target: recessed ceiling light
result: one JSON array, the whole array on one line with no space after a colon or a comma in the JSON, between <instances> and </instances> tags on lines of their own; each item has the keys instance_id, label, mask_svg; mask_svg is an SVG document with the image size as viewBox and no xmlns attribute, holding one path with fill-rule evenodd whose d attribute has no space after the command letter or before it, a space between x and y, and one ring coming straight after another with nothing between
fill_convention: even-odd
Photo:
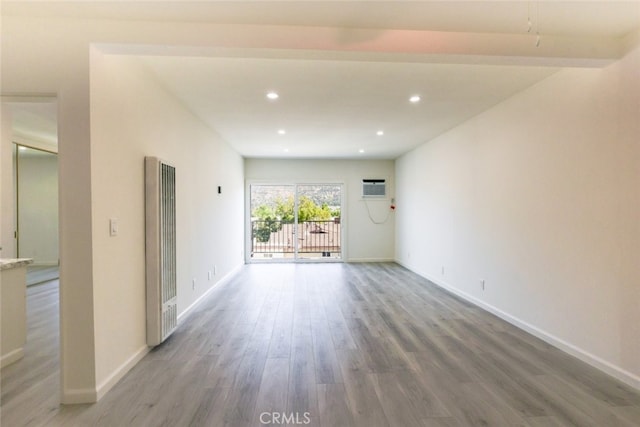
<instances>
[{"instance_id":1,"label":"recessed ceiling light","mask_svg":"<svg viewBox=\"0 0 640 427\"><path fill-rule=\"evenodd\" d=\"M266 94L266 97L271 100L275 100L279 98L279 96L277 92L271 91Z\"/></svg>"},{"instance_id":2,"label":"recessed ceiling light","mask_svg":"<svg viewBox=\"0 0 640 427\"><path fill-rule=\"evenodd\" d=\"M418 95L414 95L410 97L409 100L412 103L418 103L421 99L422 98Z\"/></svg>"},{"instance_id":3,"label":"recessed ceiling light","mask_svg":"<svg viewBox=\"0 0 640 427\"><path fill-rule=\"evenodd\" d=\"M290 149L286 148L283 150L285 153L289 152L289 150Z\"/></svg>"},{"instance_id":4,"label":"recessed ceiling light","mask_svg":"<svg viewBox=\"0 0 640 427\"><path fill-rule=\"evenodd\" d=\"M286 133L286 130L282 129L279 129L278 132L278 134L283 135L287 134Z\"/></svg>"},{"instance_id":5,"label":"recessed ceiling light","mask_svg":"<svg viewBox=\"0 0 640 427\"><path fill-rule=\"evenodd\" d=\"M375 133L379 136L380 136L384 135L384 131L380 130L379 130Z\"/></svg>"},{"instance_id":6,"label":"recessed ceiling light","mask_svg":"<svg viewBox=\"0 0 640 427\"><path fill-rule=\"evenodd\" d=\"M366 151L364 149L360 149L359 152L359 153L363 153Z\"/></svg>"}]
</instances>

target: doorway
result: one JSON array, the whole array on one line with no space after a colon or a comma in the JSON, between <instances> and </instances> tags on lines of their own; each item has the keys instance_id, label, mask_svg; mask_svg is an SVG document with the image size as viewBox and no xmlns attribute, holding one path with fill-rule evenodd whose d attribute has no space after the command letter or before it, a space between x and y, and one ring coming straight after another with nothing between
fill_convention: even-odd
<instances>
[{"instance_id":1,"label":"doorway","mask_svg":"<svg viewBox=\"0 0 640 427\"><path fill-rule=\"evenodd\" d=\"M57 153L16 143L15 156L16 199L17 253L18 258L33 258L33 264L28 267L27 276L27 287L53 280L58 279L59 256L58 217L58 162Z\"/></svg>"},{"instance_id":2,"label":"doorway","mask_svg":"<svg viewBox=\"0 0 640 427\"><path fill-rule=\"evenodd\" d=\"M249 185L248 258L249 262L341 261L343 257L342 231L343 199L342 184L329 183L319 184L253 184Z\"/></svg>"},{"instance_id":3,"label":"doorway","mask_svg":"<svg viewBox=\"0 0 640 427\"><path fill-rule=\"evenodd\" d=\"M2 212L0 224L2 228L2 258L26 257L35 259L33 263L52 271L38 272L34 278L30 277L33 264L27 268L27 282L39 285L26 287L26 310L27 332L23 358L2 369L2 410L10 401L12 411L28 414L37 409L57 406L60 401L60 362L63 356L60 346L60 298L58 274L59 255L58 162L58 138L57 101L55 97L3 96L1 100L2 132L0 158L2 165L1 191L2 195Z\"/></svg>"}]
</instances>

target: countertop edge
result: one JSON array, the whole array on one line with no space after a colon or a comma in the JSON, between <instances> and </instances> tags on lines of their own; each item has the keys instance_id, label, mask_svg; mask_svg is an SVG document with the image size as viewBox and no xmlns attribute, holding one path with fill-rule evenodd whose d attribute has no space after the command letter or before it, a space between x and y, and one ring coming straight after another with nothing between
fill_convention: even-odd
<instances>
[{"instance_id":1,"label":"countertop edge","mask_svg":"<svg viewBox=\"0 0 640 427\"><path fill-rule=\"evenodd\" d=\"M23 267L33 263L33 258L10 258L4 259L0 258L0 271L16 268Z\"/></svg>"}]
</instances>

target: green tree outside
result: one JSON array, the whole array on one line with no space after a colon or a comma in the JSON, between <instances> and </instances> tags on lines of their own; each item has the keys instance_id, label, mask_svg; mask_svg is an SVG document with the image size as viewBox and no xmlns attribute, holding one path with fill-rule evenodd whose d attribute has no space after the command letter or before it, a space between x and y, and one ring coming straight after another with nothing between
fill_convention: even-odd
<instances>
[{"instance_id":1,"label":"green tree outside","mask_svg":"<svg viewBox=\"0 0 640 427\"><path fill-rule=\"evenodd\" d=\"M259 220L254 226L254 236L260 243L265 243L269 240L271 233L279 231L282 227L283 223L289 224L294 222L295 218L294 213L295 202L293 196L284 199L278 198L273 206L263 204L256 207L252 213L252 218L258 218ZM298 202L298 222L330 220L340 216L340 209L331 209L325 202L320 206L307 196L300 196Z\"/></svg>"}]
</instances>

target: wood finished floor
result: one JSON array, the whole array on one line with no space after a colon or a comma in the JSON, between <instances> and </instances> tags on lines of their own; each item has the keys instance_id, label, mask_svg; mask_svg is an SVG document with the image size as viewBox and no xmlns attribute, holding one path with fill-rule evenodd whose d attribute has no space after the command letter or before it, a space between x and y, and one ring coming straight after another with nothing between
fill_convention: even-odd
<instances>
[{"instance_id":1,"label":"wood finished floor","mask_svg":"<svg viewBox=\"0 0 640 427\"><path fill-rule=\"evenodd\" d=\"M27 267L27 272L26 276L27 286L31 286L48 282L59 279L59 266L48 266L39 265L35 266L31 265Z\"/></svg>"},{"instance_id":2,"label":"wood finished floor","mask_svg":"<svg viewBox=\"0 0 640 427\"><path fill-rule=\"evenodd\" d=\"M274 264L246 266L232 281L220 286L184 321L169 340L151 352L96 405L58 406L57 281L29 289L29 341L26 358L2 371L2 426L243 426L284 425L277 423L261 423L261 413L277 413L309 426L432 426L586 426L607 427L640 425L640 393L489 314L449 294L395 264ZM262 421L274 421L274 415L262 415Z\"/></svg>"}]
</instances>

